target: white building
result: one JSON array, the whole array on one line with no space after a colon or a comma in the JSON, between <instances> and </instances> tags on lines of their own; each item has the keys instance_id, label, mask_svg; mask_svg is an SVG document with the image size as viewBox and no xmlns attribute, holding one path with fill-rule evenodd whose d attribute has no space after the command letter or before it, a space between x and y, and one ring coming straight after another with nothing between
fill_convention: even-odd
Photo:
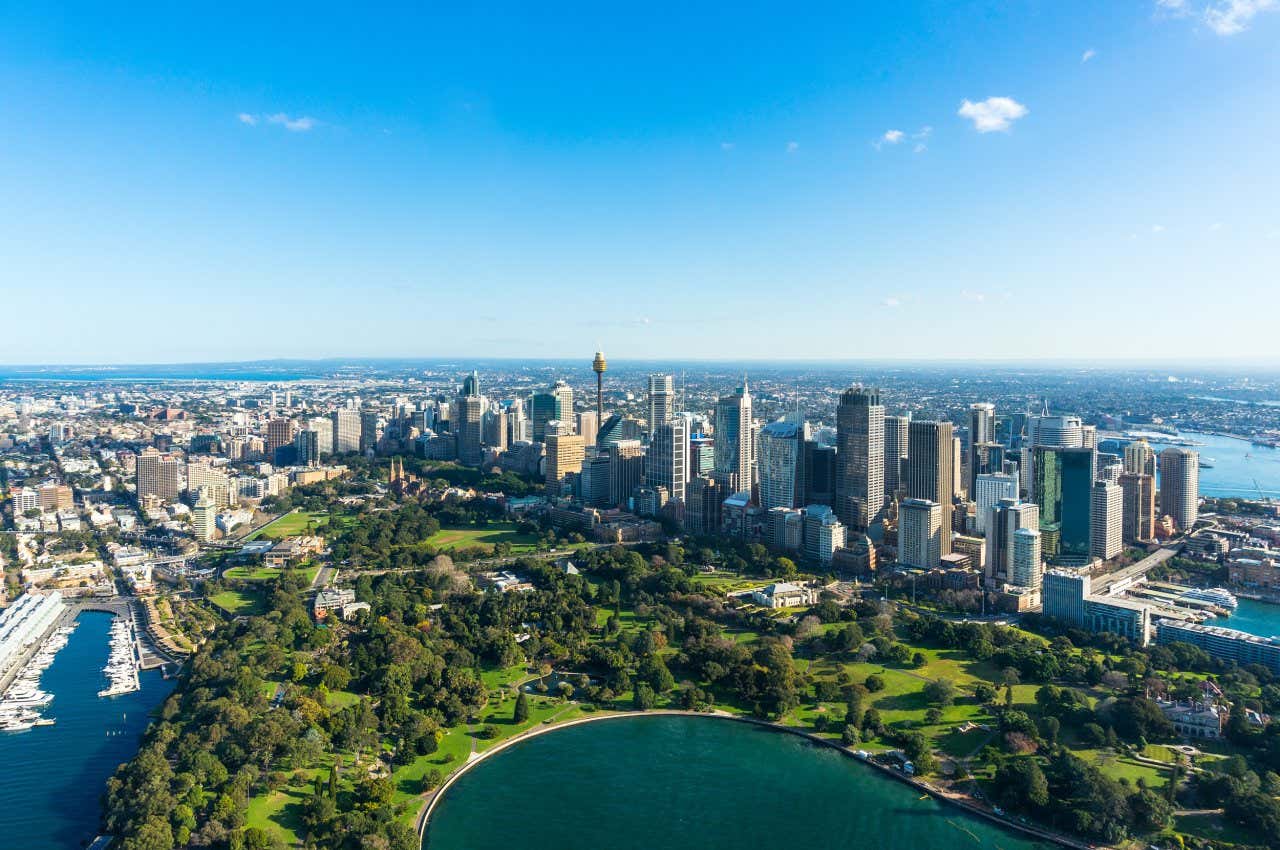
<instances>
[{"instance_id":1,"label":"white building","mask_svg":"<svg viewBox=\"0 0 1280 850\"><path fill-rule=\"evenodd\" d=\"M942 518L942 507L937 503L929 500L912 498L903 500L899 507L898 548L898 561L904 565L921 569L932 569L938 566L941 558Z\"/></svg>"},{"instance_id":2,"label":"white building","mask_svg":"<svg viewBox=\"0 0 1280 850\"><path fill-rule=\"evenodd\" d=\"M1019 494L1019 482L1015 476L1003 473L984 473L976 476L974 490L972 497L976 505L974 528L976 532L985 535L990 517L991 509L998 505L1003 498L1017 499Z\"/></svg>"},{"instance_id":3,"label":"white building","mask_svg":"<svg viewBox=\"0 0 1280 850\"><path fill-rule=\"evenodd\" d=\"M1109 560L1118 556L1123 550L1123 489L1116 484L1100 481L1095 483L1091 495L1090 536L1090 556L1104 560Z\"/></svg>"},{"instance_id":4,"label":"white building","mask_svg":"<svg viewBox=\"0 0 1280 850\"><path fill-rule=\"evenodd\" d=\"M1013 531L1013 555L1009 583L1016 586L1037 589L1041 587L1043 574L1041 538L1040 532L1035 529L1023 527Z\"/></svg>"}]
</instances>

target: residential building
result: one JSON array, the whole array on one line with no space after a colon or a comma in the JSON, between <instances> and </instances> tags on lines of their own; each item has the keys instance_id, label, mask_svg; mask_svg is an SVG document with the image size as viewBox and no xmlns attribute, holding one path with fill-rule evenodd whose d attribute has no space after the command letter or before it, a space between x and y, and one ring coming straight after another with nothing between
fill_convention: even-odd
<instances>
[{"instance_id":1,"label":"residential building","mask_svg":"<svg viewBox=\"0 0 1280 850\"><path fill-rule=\"evenodd\" d=\"M1198 517L1199 481L1199 455L1196 451L1181 447L1169 447L1159 454L1159 498L1161 514L1170 516L1179 531L1188 531L1192 529Z\"/></svg>"},{"instance_id":2,"label":"residential building","mask_svg":"<svg viewBox=\"0 0 1280 850\"><path fill-rule=\"evenodd\" d=\"M1152 474L1124 472L1119 476L1119 483L1122 493L1122 540L1129 544L1147 542L1155 539L1155 479Z\"/></svg>"},{"instance_id":3,"label":"residential building","mask_svg":"<svg viewBox=\"0 0 1280 850\"><path fill-rule=\"evenodd\" d=\"M908 497L900 502L898 514L898 562L904 565L920 569L933 569L938 567L942 556L941 547L943 537L946 533L942 525L942 506L931 500Z\"/></svg>"},{"instance_id":4,"label":"residential building","mask_svg":"<svg viewBox=\"0 0 1280 850\"><path fill-rule=\"evenodd\" d=\"M1090 523L1090 557L1096 558L1106 561L1118 556L1123 548L1123 490L1117 485L1098 480L1093 486L1092 495Z\"/></svg>"}]
</instances>

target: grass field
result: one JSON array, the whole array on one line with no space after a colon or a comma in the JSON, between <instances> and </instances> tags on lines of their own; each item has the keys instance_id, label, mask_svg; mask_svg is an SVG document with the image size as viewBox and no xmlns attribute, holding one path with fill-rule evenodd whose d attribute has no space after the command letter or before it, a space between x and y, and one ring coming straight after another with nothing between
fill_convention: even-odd
<instances>
[{"instance_id":1,"label":"grass field","mask_svg":"<svg viewBox=\"0 0 1280 850\"><path fill-rule=\"evenodd\" d=\"M484 528L449 528L440 530L425 541L426 545L442 550L478 547L492 548L496 543L509 543L515 553L532 551L536 547L537 536L519 533L514 523L496 523Z\"/></svg>"},{"instance_id":2,"label":"grass field","mask_svg":"<svg viewBox=\"0 0 1280 850\"><path fill-rule=\"evenodd\" d=\"M258 594L240 590L225 590L210 597L209 601L215 605L233 615L249 615L259 613L263 609L264 603Z\"/></svg>"},{"instance_id":3,"label":"grass field","mask_svg":"<svg viewBox=\"0 0 1280 850\"><path fill-rule=\"evenodd\" d=\"M260 566L254 567L238 566L227 569L223 574L226 579L245 581L264 581L276 578L281 574L281 570L277 568ZM321 566L308 563L298 566L295 571L303 574L307 587L313 582Z\"/></svg>"},{"instance_id":4,"label":"grass field","mask_svg":"<svg viewBox=\"0 0 1280 850\"><path fill-rule=\"evenodd\" d=\"M327 513L296 511L282 516L245 538L246 541L258 539L277 540L288 537L302 535L307 533L309 524L316 531L320 531L328 524L329 518Z\"/></svg>"}]
</instances>

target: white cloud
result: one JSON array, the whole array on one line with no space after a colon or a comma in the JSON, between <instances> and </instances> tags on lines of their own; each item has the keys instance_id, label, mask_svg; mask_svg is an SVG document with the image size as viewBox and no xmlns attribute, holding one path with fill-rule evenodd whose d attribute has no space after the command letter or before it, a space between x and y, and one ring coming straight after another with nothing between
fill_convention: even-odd
<instances>
[{"instance_id":1,"label":"white cloud","mask_svg":"<svg viewBox=\"0 0 1280 850\"><path fill-rule=\"evenodd\" d=\"M985 100L975 103L965 99L957 114L972 121L977 132L986 133L996 131L1008 131L1014 121L1030 113L1027 107L1009 97L990 97Z\"/></svg>"},{"instance_id":2,"label":"white cloud","mask_svg":"<svg viewBox=\"0 0 1280 850\"><path fill-rule=\"evenodd\" d=\"M1081 57L1081 64L1087 63L1097 55L1096 51L1091 48L1085 50Z\"/></svg>"},{"instance_id":3,"label":"white cloud","mask_svg":"<svg viewBox=\"0 0 1280 850\"><path fill-rule=\"evenodd\" d=\"M917 154L922 153L927 150L927 145L919 141L913 148L913 152Z\"/></svg>"},{"instance_id":4,"label":"white cloud","mask_svg":"<svg viewBox=\"0 0 1280 850\"><path fill-rule=\"evenodd\" d=\"M933 133L933 126L925 125L917 133L913 134L913 138L918 139L926 139Z\"/></svg>"},{"instance_id":5,"label":"white cloud","mask_svg":"<svg viewBox=\"0 0 1280 850\"><path fill-rule=\"evenodd\" d=\"M1230 36L1244 31L1252 19L1260 13L1280 9L1280 0L1215 0L1204 10L1203 19L1206 25L1220 36Z\"/></svg>"},{"instance_id":6,"label":"white cloud","mask_svg":"<svg viewBox=\"0 0 1280 850\"><path fill-rule=\"evenodd\" d=\"M905 134L902 130L892 129L885 132L881 138L881 141L888 144L897 144L905 138Z\"/></svg>"},{"instance_id":7,"label":"white cloud","mask_svg":"<svg viewBox=\"0 0 1280 850\"><path fill-rule=\"evenodd\" d=\"M1151 232L1154 234L1159 234L1165 232L1165 227L1159 224L1151 225Z\"/></svg>"},{"instance_id":8,"label":"white cloud","mask_svg":"<svg viewBox=\"0 0 1280 850\"><path fill-rule=\"evenodd\" d=\"M255 126L258 122L258 118L252 114L240 112L237 117L241 123L250 126Z\"/></svg>"},{"instance_id":9,"label":"white cloud","mask_svg":"<svg viewBox=\"0 0 1280 850\"><path fill-rule=\"evenodd\" d=\"M985 293L966 290L961 291L961 297L965 300L980 303L985 302L987 296Z\"/></svg>"},{"instance_id":10,"label":"white cloud","mask_svg":"<svg viewBox=\"0 0 1280 850\"><path fill-rule=\"evenodd\" d=\"M292 117L285 113L275 113L266 116L266 120L270 123L282 126L288 130L294 132L304 132L313 129L318 123L315 119L307 116L302 116Z\"/></svg>"},{"instance_id":11,"label":"white cloud","mask_svg":"<svg viewBox=\"0 0 1280 850\"><path fill-rule=\"evenodd\" d=\"M733 142L726 142L720 142L720 148L724 151L729 151L734 149L735 145Z\"/></svg>"},{"instance_id":12,"label":"white cloud","mask_svg":"<svg viewBox=\"0 0 1280 850\"><path fill-rule=\"evenodd\" d=\"M795 141L789 141L787 144L786 149L788 153L792 153L796 152L799 148L799 143Z\"/></svg>"},{"instance_id":13,"label":"white cloud","mask_svg":"<svg viewBox=\"0 0 1280 850\"><path fill-rule=\"evenodd\" d=\"M899 298L890 296L884 299L881 305L887 308L895 308L900 307L902 302Z\"/></svg>"}]
</instances>

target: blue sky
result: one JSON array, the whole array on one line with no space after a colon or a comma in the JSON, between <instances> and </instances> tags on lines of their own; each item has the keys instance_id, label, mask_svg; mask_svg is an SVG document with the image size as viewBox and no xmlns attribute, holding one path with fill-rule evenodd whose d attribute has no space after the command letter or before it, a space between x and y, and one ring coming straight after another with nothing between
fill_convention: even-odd
<instances>
[{"instance_id":1,"label":"blue sky","mask_svg":"<svg viewBox=\"0 0 1280 850\"><path fill-rule=\"evenodd\" d=\"M1280 0L897 0L891 3L650 3L615 12L591 3L422 8L218 4L215 12L162 4L20 4L0 3L0 362L166 362L336 356L573 356L602 347L613 358L1280 358Z\"/></svg>"}]
</instances>

